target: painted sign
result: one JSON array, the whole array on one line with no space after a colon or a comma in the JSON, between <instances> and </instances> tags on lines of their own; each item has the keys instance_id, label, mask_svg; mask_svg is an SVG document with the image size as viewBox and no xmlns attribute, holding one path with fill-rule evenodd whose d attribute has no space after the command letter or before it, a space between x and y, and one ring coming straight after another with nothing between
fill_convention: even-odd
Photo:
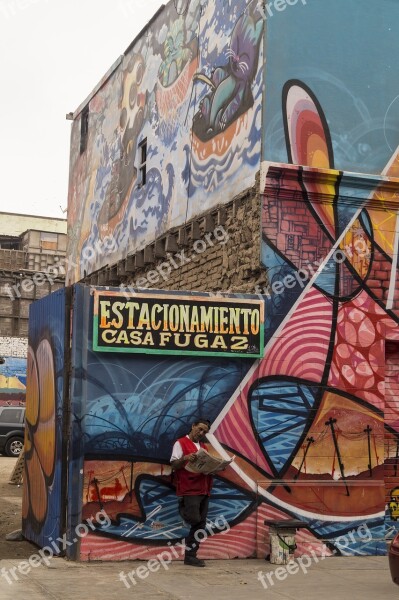
<instances>
[{"instance_id":1,"label":"painted sign","mask_svg":"<svg viewBox=\"0 0 399 600\"><path fill-rule=\"evenodd\" d=\"M234 356L239 357L263 357L264 306L262 301L223 298L217 299L189 296L174 296L137 294L129 296L124 293L94 291L93 350L105 352L131 352L167 354Z\"/></svg>"}]
</instances>

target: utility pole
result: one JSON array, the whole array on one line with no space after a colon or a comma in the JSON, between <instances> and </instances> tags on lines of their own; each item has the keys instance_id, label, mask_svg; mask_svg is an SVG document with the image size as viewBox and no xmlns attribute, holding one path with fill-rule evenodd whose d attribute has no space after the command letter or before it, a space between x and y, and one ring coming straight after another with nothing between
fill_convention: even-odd
<instances>
[{"instance_id":1,"label":"utility pole","mask_svg":"<svg viewBox=\"0 0 399 600\"><path fill-rule=\"evenodd\" d=\"M368 441L368 453L369 461L368 465L369 473L370 477L372 477L372 473L371 456L371 443L370 436L372 429L368 424L366 429L364 429L365 434L366 433L367 433Z\"/></svg>"},{"instance_id":2,"label":"utility pole","mask_svg":"<svg viewBox=\"0 0 399 600\"><path fill-rule=\"evenodd\" d=\"M294 476L294 480L297 480L301 473L302 468L306 460L307 454L312 443L316 442L315 441L313 437L308 437L307 440L308 443L304 453L303 459L300 466L298 471L296 475Z\"/></svg>"},{"instance_id":3,"label":"utility pole","mask_svg":"<svg viewBox=\"0 0 399 600\"><path fill-rule=\"evenodd\" d=\"M330 426L334 444L342 479L345 485L347 495L349 498L350 494L349 489L345 479L344 470L344 465L342 462L341 456L337 440L335 431L334 426L337 422L337 420L331 417L325 424L326 426Z\"/></svg>"}]
</instances>

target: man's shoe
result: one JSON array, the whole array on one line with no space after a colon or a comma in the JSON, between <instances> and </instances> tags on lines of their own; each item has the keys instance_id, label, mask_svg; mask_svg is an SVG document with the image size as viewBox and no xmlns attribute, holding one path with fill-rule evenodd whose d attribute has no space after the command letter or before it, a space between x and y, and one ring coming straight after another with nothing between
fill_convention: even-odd
<instances>
[{"instance_id":1,"label":"man's shoe","mask_svg":"<svg viewBox=\"0 0 399 600\"><path fill-rule=\"evenodd\" d=\"M184 564L187 565L198 567L204 567L206 566L204 561L194 556L185 556L184 560Z\"/></svg>"}]
</instances>

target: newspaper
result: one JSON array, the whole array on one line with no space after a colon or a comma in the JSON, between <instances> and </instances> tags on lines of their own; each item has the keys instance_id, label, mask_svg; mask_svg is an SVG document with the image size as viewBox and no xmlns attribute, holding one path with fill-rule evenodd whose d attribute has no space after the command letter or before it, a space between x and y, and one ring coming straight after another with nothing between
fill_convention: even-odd
<instances>
[{"instance_id":1,"label":"newspaper","mask_svg":"<svg viewBox=\"0 0 399 600\"><path fill-rule=\"evenodd\" d=\"M231 459L227 460L218 457L212 456L204 449L200 448L196 453L196 460L193 462L188 462L185 469L193 473L212 474L225 469L234 459L234 455Z\"/></svg>"}]
</instances>

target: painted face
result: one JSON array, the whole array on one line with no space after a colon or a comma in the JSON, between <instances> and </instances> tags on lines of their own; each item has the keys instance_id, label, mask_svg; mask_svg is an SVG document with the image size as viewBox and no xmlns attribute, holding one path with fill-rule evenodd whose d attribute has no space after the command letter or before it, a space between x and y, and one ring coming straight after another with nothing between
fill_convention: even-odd
<instances>
[{"instance_id":1,"label":"painted face","mask_svg":"<svg viewBox=\"0 0 399 600\"><path fill-rule=\"evenodd\" d=\"M199 423L196 425L192 425L191 435L192 439L194 442L198 442L209 432L209 428L207 424L203 423Z\"/></svg>"}]
</instances>

